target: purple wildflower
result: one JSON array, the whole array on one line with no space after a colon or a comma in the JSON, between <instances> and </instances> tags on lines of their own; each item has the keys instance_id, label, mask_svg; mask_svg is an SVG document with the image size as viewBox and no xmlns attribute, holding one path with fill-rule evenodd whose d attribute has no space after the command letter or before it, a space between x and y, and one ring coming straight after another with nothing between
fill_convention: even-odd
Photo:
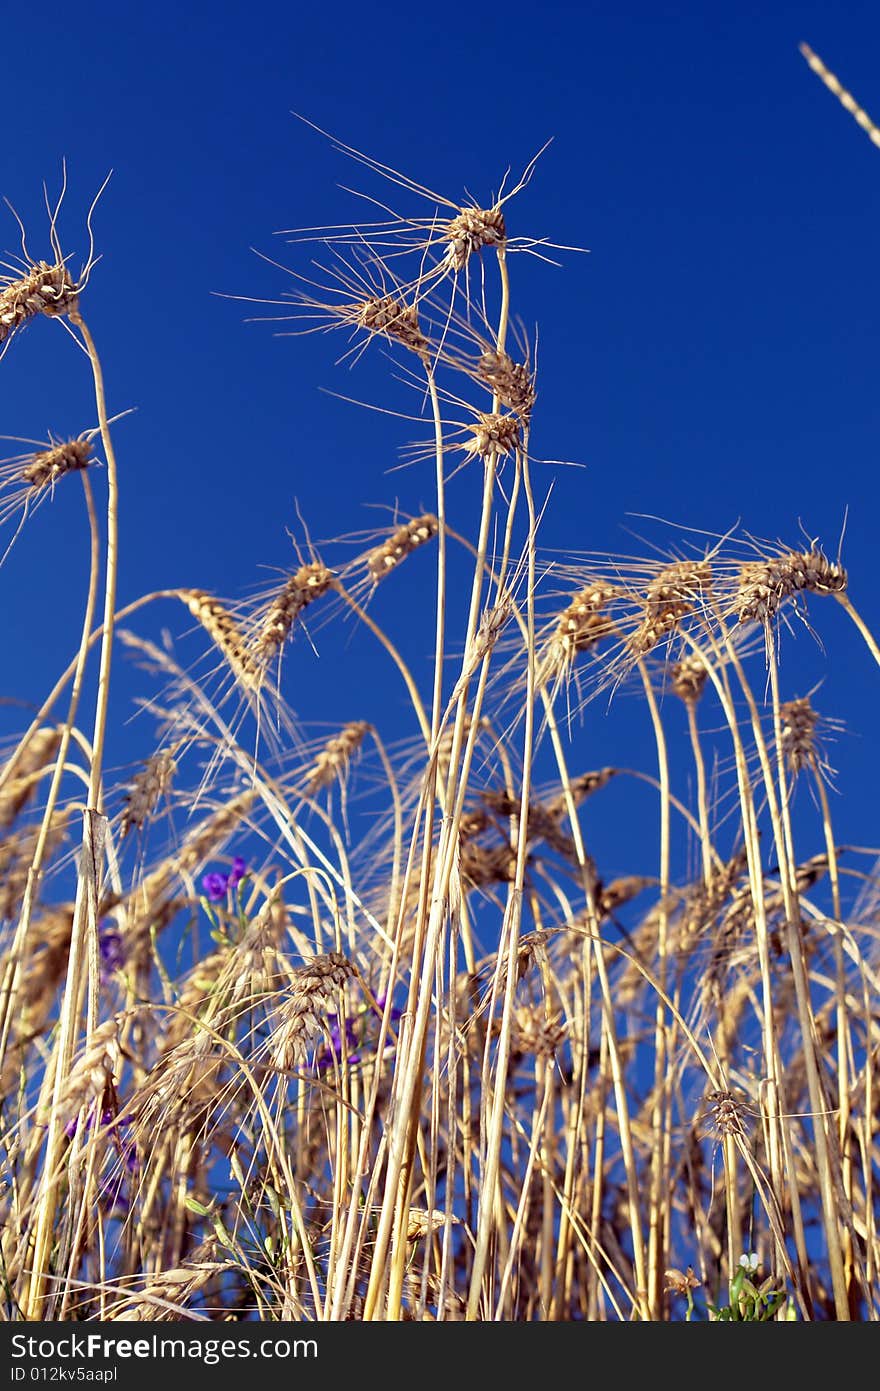
<instances>
[{"instance_id":1,"label":"purple wildflower","mask_svg":"<svg viewBox=\"0 0 880 1391\"><path fill-rule=\"evenodd\" d=\"M374 1013L381 1019L384 1012L387 1001L387 994L383 993L375 997L375 1005L371 1006ZM400 1008L393 1006L390 1012L389 1022L393 1024L396 1023L401 1019L403 1012Z\"/></svg>"},{"instance_id":2,"label":"purple wildflower","mask_svg":"<svg viewBox=\"0 0 880 1391\"><path fill-rule=\"evenodd\" d=\"M126 1187L126 1180L138 1172L140 1167L134 1137L124 1131L132 1124L134 1117L130 1114L120 1115L106 1107L101 1110L100 1124L102 1129L109 1128L116 1157L99 1180L98 1189L98 1201L108 1215L125 1216L130 1208L130 1199ZM65 1125L65 1134L71 1140L79 1128L79 1117L75 1116ZM87 1113L85 1131L90 1132L93 1126L95 1105L93 1100Z\"/></svg>"},{"instance_id":3,"label":"purple wildflower","mask_svg":"<svg viewBox=\"0 0 880 1391\"><path fill-rule=\"evenodd\" d=\"M131 1204L130 1193L126 1183L127 1179L138 1172L140 1167L135 1144L133 1138L117 1136L117 1145L119 1158L101 1178L98 1192L99 1202L111 1215L124 1216L129 1212ZM132 1118L125 1118L122 1123Z\"/></svg>"},{"instance_id":4,"label":"purple wildflower","mask_svg":"<svg viewBox=\"0 0 880 1391\"><path fill-rule=\"evenodd\" d=\"M205 875L202 880L202 884L205 894L211 902L218 902L225 898L228 880L227 876L217 872L212 872Z\"/></svg>"},{"instance_id":5,"label":"purple wildflower","mask_svg":"<svg viewBox=\"0 0 880 1391\"><path fill-rule=\"evenodd\" d=\"M99 926L98 941L101 969L101 978L104 983L111 977L113 973L124 966L126 959L126 954L122 936L116 927L105 921Z\"/></svg>"},{"instance_id":6,"label":"purple wildflower","mask_svg":"<svg viewBox=\"0 0 880 1391\"><path fill-rule=\"evenodd\" d=\"M64 1128L64 1132L68 1139L72 1139L79 1129L79 1115L77 1114L68 1121ZM101 1113L100 1123L101 1127L109 1125L114 1119L114 1112L108 1108L104 1108ZM90 1105L86 1116L85 1129L88 1133L92 1128L94 1117L94 1099Z\"/></svg>"},{"instance_id":7,"label":"purple wildflower","mask_svg":"<svg viewBox=\"0 0 880 1391\"><path fill-rule=\"evenodd\" d=\"M202 879L202 887L207 898L214 903L222 901L226 896L228 890L235 888L247 874L247 863L241 856L235 856L230 872L225 874L215 871L204 875Z\"/></svg>"},{"instance_id":8,"label":"purple wildflower","mask_svg":"<svg viewBox=\"0 0 880 1391\"><path fill-rule=\"evenodd\" d=\"M343 1055L342 1031L337 1016L330 1011L329 1018L335 1020L329 1030L329 1044L316 1056L316 1064L319 1070L325 1070L341 1060ZM350 1016L345 1018L345 1053L349 1064L358 1063L361 1059L358 1049L361 1041L355 1028L355 1018Z\"/></svg>"},{"instance_id":9,"label":"purple wildflower","mask_svg":"<svg viewBox=\"0 0 880 1391\"><path fill-rule=\"evenodd\" d=\"M130 1200L126 1192L125 1177L125 1171L114 1165L108 1173L102 1176L99 1182L98 1193L98 1201L107 1214L123 1216L127 1214L130 1208Z\"/></svg>"},{"instance_id":10,"label":"purple wildflower","mask_svg":"<svg viewBox=\"0 0 880 1391\"><path fill-rule=\"evenodd\" d=\"M348 1063L352 1065L360 1062L365 1051L375 1051L376 1040L368 1038L371 1020L382 1018L387 997L383 995L376 998L375 1004L371 1004L369 1010L365 1009L354 1015L346 1016L344 1023L345 1053ZM330 1012L329 1019L333 1021L330 1026L328 1043L316 1054L315 1063L319 1070L326 1070L343 1059L343 1040L342 1027L336 1015ZM393 1006L390 1012L390 1024L398 1022L402 1015L402 1010ZM394 1042L389 1042L386 1046L386 1054L394 1051Z\"/></svg>"}]
</instances>

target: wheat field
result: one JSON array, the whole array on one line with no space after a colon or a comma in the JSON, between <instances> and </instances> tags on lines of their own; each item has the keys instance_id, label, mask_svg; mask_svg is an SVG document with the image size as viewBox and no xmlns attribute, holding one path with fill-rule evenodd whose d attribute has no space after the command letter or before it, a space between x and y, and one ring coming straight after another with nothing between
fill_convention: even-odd
<instances>
[{"instance_id":1,"label":"wheat field","mask_svg":"<svg viewBox=\"0 0 880 1391\"><path fill-rule=\"evenodd\" d=\"M877 1234L880 848L839 843L831 746L841 721L804 682L795 633L830 662L835 615L858 634L865 683L879 679L880 650L858 604L871 577L850 575L836 547L799 533L775 542L751 535L746 520L711 537L665 523L626 555L542 547L553 463L531 456L531 427L541 408L537 345L517 302L517 267L525 257L577 263L577 251L519 231L518 196L540 170L540 156L484 203L446 197L337 140L339 160L373 182L375 218L292 234L291 268L277 268L278 298L247 312L284 323L301 351L346 366L372 353L410 403L388 409L402 460L432 482L427 510L406 514L386 498L378 526L357 531L354 505L326 542L298 525L288 571L242 597L166 587L119 606L116 423L88 313L96 245L76 270L62 240L63 195L5 264L0 295L0 353L16 352L18 335L67 331L90 363L95 425L79 435L27 442L0 464L0 556L50 532L55 491L81 490L90 564L80 631L50 635L60 674L0 753L0 989L2 1305L4 1320L524 1321L873 1320L880 1316ZM122 770L106 765L119 663L142 673L138 759ZM352 632L371 645L395 694L378 720L351 651ZM352 704L348 723L326 726L315 659L317 648ZM621 707L642 732L632 756L607 762L604 719ZM876 144L874 124L810 49L804 58ZM138 625L157 605L184 646L153 641ZM595 840L616 846L610 867L596 856Z\"/></svg>"}]
</instances>

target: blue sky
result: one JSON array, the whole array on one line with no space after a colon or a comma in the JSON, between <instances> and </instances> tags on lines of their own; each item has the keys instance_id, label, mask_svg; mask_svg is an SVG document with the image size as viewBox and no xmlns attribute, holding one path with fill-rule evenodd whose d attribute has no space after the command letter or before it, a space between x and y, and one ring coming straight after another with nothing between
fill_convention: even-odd
<instances>
[{"instance_id":1,"label":"blue sky","mask_svg":"<svg viewBox=\"0 0 880 1391\"><path fill-rule=\"evenodd\" d=\"M66 158L70 189L61 228L66 247L84 253L83 213L110 169L114 173L95 216L99 263L83 307L104 359L111 410L138 409L117 427L121 490L121 602L163 585L194 585L235 597L290 561L296 501L316 538L373 525L367 505L399 503L409 513L433 505L430 463L388 474L413 429L359 411L328 392L378 399L376 369L334 369L338 339L278 337L230 295L272 297L288 287L282 275L252 253L292 257L277 229L352 217L352 200L336 185L369 183L291 110L453 198L490 195L509 164L517 172L551 136L530 188L510 206L510 229L590 248L555 269L520 256L513 264L515 302L528 325L540 324L540 398L533 443L538 456L583 462L584 470L557 469L543 543L564 549L630 549L627 513L648 513L720 533L740 518L756 534L798 540L798 519L833 552L848 507L845 553L853 597L870 621L880 619L876 556L880 400L876 389L880 154L808 69L797 49L805 39L880 121L880 12L869 4L544 3L481 7L244 4L63 7L47 0L36 22L20 7L4 16L5 90L8 135L0 151L0 192L17 207L41 255L41 181L56 187ZM59 498L34 521L2 573L6 661L5 693L36 699L69 657L81 610L85 549L78 499ZM0 366L0 432L34 438L77 432L95 423L86 368L57 324L39 323L20 336ZM835 612L823 619L832 666L806 654L811 676L827 675L828 710L852 724L832 759L857 780L870 744L876 673ZM331 686L319 714L327 720L357 718L350 694ZM453 502L462 518L476 515L476 482L460 474ZM863 840L873 805L866 789L854 804ZM15 250L15 221L0 215L0 245ZM188 625L180 610L156 618L177 633Z\"/></svg>"}]
</instances>

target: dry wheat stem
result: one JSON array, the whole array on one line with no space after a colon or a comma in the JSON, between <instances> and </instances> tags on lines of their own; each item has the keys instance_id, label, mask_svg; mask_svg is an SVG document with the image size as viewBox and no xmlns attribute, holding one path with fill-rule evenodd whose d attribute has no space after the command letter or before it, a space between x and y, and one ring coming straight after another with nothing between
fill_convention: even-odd
<instances>
[{"instance_id":1,"label":"dry wheat stem","mask_svg":"<svg viewBox=\"0 0 880 1391\"><path fill-rule=\"evenodd\" d=\"M65 688L74 677L80 660L78 648L77 653L67 666L42 704L19 742L17 749L21 750L50 715ZM114 617L117 623L158 598L178 598L178 590L157 590L136 599L118 611ZM105 625L101 624L89 634L87 646L89 650L103 639ZM0 771L0 791L4 787L10 776L15 755Z\"/></svg>"},{"instance_id":2,"label":"dry wheat stem","mask_svg":"<svg viewBox=\"0 0 880 1391\"><path fill-rule=\"evenodd\" d=\"M762 978L765 1003L765 1065L768 1071L766 1088L768 1115L777 1118L777 1126L770 1120L771 1183L779 1183L775 1193L781 1193L784 1182L788 1187L799 1267L804 1283L804 1298L808 1305L810 1300L807 1272L809 1267L800 1201L792 1160L791 1122L785 1102L785 1078L781 1065L775 1012L772 1004L769 961L766 956L766 916L761 871L756 867L751 891L756 925L763 924L763 931L759 933ZM754 743L758 754L776 848L783 876L789 875L790 847L780 816L773 776L756 702L740 660L725 627L724 638L729 658L746 698ZM783 878L786 894L785 902L788 921L797 909L787 893L788 879ZM785 1268L787 1259L783 1251L777 1250L780 1268ZM768 661L773 651L772 639L767 637ZM779 1148L774 1156L774 1138ZM779 1166L777 1179L774 1161Z\"/></svg>"},{"instance_id":3,"label":"dry wheat stem","mask_svg":"<svg viewBox=\"0 0 880 1391\"><path fill-rule=\"evenodd\" d=\"M425 743L430 747L431 741L430 728L422 700L415 681L406 663L390 638L358 603L338 579L334 579L331 586L351 608L361 622L371 631L388 653L401 675L408 692Z\"/></svg>"},{"instance_id":4,"label":"dry wheat stem","mask_svg":"<svg viewBox=\"0 0 880 1391\"><path fill-rule=\"evenodd\" d=\"M390 1141L386 1181L364 1311L365 1320L375 1318L383 1280L386 1255L396 1217L396 1282L399 1290L401 1265L405 1258L405 1244L401 1233L403 1210L407 1203L412 1150L421 1098L417 1091L421 1078L431 994L431 979L445 914L455 846L455 829L466 787L465 772L451 820L443 820L434 884L424 943L419 940L422 916L420 912L411 983L410 1007L415 1013L411 1037L401 1040L400 1054L404 1061L394 1069L394 1118ZM484 460L484 485L477 551L464 646L465 654L472 646L476 633L495 483L494 453ZM509 311L509 283L503 256L497 257L502 278L502 304L500 313L497 347L503 349ZM459 697L450 767L456 767L460 752L467 693L465 688ZM395 1307L389 1303L387 1316L395 1318ZM421 974L417 1000L412 995ZM472 748L473 729L467 741ZM421 956L421 973L416 969Z\"/></svg>"},{"instance_id":5,"label":"dry wheat stem","mask_svg":"<svg viewBox=\"0 0 880 1391\"><path fill-rule=\"evenodd\" d=\"M730 659L747 700L755 745L759 756L781 875L790 952L796 950L799 961L792 961L804 1049L809 1052L808 1071L811 1093L811 1106L815 1115L821 1116L825 1103L820 1100L818 1080L809 1032L803 1034L810 1012L806 997L807 991L796 926L800 919L792 860L792 840L785 796L777 797L773 774L756 703L739 658L728 638ZM816 1139L820 1168L824 1173L823 1185L826 1232L829 1244L829 1256L832 1262L839 1261L839 1252L831 1253L831 1209L828 1205L831 1191L829 1160L824 1128L821 1135L817 1132L823 1122L816 1120ZM808 1269L805 1239L803 1234L798 1194L793 1183L791 1165L786 1163L785 1170L789 1183L798 1250L802 1270ZM779 697L774 643L768 640L767 651L771 679L777 750L781 758L781 733L778 721ZM783 1101L780 1133L786 1149L790 1149L790 1123L786 1115ZM836 1302L839 1309L842 1275L839 1267L834 1280ZM783 1079L779 1077L780 1096L784 1096Z\"/></svg>"},{"instance_id":6,"label":"dry wheat stem","mask_svg":"<svg viewBox=\"0 0 880 1391\"><path fill-rule=\"evenodd\" d=\"M421 999L428 988L428 972L438 950L446 912L454 919L460 916L451 888L455 867L457 837L480 718L480 710L486 686L490 647L480 655L481 667L471 714L466 713L468 682L472 673L471 654L475 640L473 630L465 644L461 676L454 689L443 717L444 724L455 706L456 712L449 763L450 771L449 796L453 785L452 770L458 768L458 783L454 804L443 821L431 889L430 907L427 896L428 878L422 875L413 962L422 962L421 992L414 1031L419 1043L410 1045L409 1076L415 1069L421 1079L427 1042L427 1012L421 1011ZM386 1298L386 1318L394 1318L399 1304L406 1250L403 1225L408 1207L413 1155L418 1132L417 1114L420 1102L418 1097L409 1103L412 1109L410 1123L405 1132L396 1205L388 1223L394 1221L394 1244L392 1256L392 1279ZM495 472L487 460L484 485L482 548L485 553ZM472 592L471 620L482 589L483 566L478 565L475 570ZM410 985L410 1005L417 1008L413 995L418 977L414 969ZM428 767L433 768L439 744L439 736ZM427 932L424 939L421 934L427 912Z\"/></svg>"},{"instance_id":7,"label":"dry wheat stem","mask_svg":"<svg viewBox=\"0 0 880 1391\"><path fill-rule=\"evenodd\" d=\"M491 1102L488 1120L486 1154L483 1169L477 1232L466 1315L469 1321L476 1319L483 1293L482 1284L487 1261L492 1218L490 1206L499 1196L498 1188L507 1077L516 980L514 971L508 969L493 1083L487 1095ZM519 461L527 500L529 524L527 548L528 565L526 635L527 667L519 823L523 829L527 824L534 748L536 671L534 594L535 590L535 549L537 520L528 467L527 434ZM527 838L523 832L518 839L514 881L509 899L499 952L499 965L506 955L508 961L514 960L518 949L524 885Z\"/></svg>"},{"instance_id":8,"label":"dry wheat stem","mask_svg":"<svg viewBox=\"0 0 880 1391\"><path fill-rule=\"evenodd\" d=\"M876 662L880 667L880 649L870 629L855 608L845 592L835 592L835 597L847 613L860 633Z\"/></svg>"},{"instance_id":9,"label":"dry wheat stem","mask_svg":"<svg viewBox=\"0 0 880 1391\"><path fill-rule=\"evenodd\" d=\"M436 532L438 536L438 559L434 679L431 728L429 733L424 712L420 717L422 732L430 749L438 743L442 689L445 612L446 557L445 496L443 474L443 427L434 373L426 362L425 367L434 423L437 490L437 518L426 516L395 534L390 543L396 564L399 554L409 554L414 540L421 544ZM399 947L403 930L407 883L409 879L414 842L404 874L403 887L398 889L398 847L400 840L399 802L395 796L395 844L394 867L389 903L389 928L395 915L397 920L389 980L394 978ZM437 778L436 753L430 753L427 780L421 791L420 799L425 820L424 846L420 884L426 885L433 824L435 794L439 796L441 806L445 806L446 791L445 780ZM342 1260L349 1261L355 1239L355 1212L353 1195L341 1248ZM346 1298L350 1300L355 1269L353 1264L349 1283L339 1282L333 1317L339 1317L339 1299ZM371 554L387 571L390 555L384 548ZM375 1083L367 1105L367 1118L373 1115L377 1094ZM384 1038L388 1020L387 1002L381 1023L380 1038ZM364 1238L365 1230L362 1223L357 1249ZM373 1174L373 1183L378 1179L378 1164ZM405 1202L405 1191L401 1188L401 1202ZM363 1133L366 1139L368 1124Z\"/></svg>"},{"instance_id":10,"label":"dry wheat stem","mask_svg":"<svg viewBox=\"0 0 880 1391\"><path fill-rule=\"evenodd\" d=\"M843 937L840 931L835 929L833 943L836 981L837 1075L838 1142L841 1159L841 1181L846 1200L851 1208L853 1204L853 1162L849 1141L851 1116L849 1054L847 1043L850 1029L850 1018L847 996ZM816 792L821 810L832 895L832 910L837 924L842 922L842 911L837 852L826 788L820 770L814 761L811 765ZM847 1224L843 1233L843 1260L847 1290L853 1288L854 1254L852 1234ZM867 1299L869 1286L865 1280L865 1294Z\"/></svg>"},{"instance_id":11,"label":"dry wheat stem","mask_svg":"<svg viewBox=\"0 0 880 1391\"><path fill-rule=\"evenodd\" d=\"M671 1097L669 1091L669 1058L674 1048L674 1034L669 1037L665 1008L658 997L655 1010L654 1058L655 1063L652 1117L651 1175L649 1205L648 1262L648 1296L653 1320L659 1319L662 1294L662 1273L666 1265L668 1233L664 1228L667 1206L663 1197L668 1188L668 1176L664 1153L670 1120ZM640 657L637 662L656 740L660 785L660 905L657 945L658 968L657 976L660 987L665 991L667 986L668 914L670 879L670 783L668 749L657 703L644 660ZM664 608L668 601L663 595Z\"/></svg>"},{"instance_id":12,"label":"dry wheat stem","mask_svg":"<svg viewBox=\"0 0 880 1391\"><path fill-rule=\"evenodd\" d=\"M90 544L89 579L80 644L74 665L71 690L66 718L62 728L51 782L47 795L42 824L32 859L17 928L4 969L3 983L0 987L0 1067L5 1057L10 1023L13 1014L20 977L21 961L24 951L40 875L63 776L67 763L67 754L72 732L75 727L98 591L100 572L100 538L91 486L87 476L82 477L88 520ZM7 774L22 752L22 745L5 770Z\"/></svg>"},{"instance_id":13,"label":"dry wheat stem","mask_svg":"<svg viewBox=\"0 0 880 1391\"><path fill-rule=\"evenodd\" d=\"M839 1168L840 1155L833 1150L834 1136L827 1131L824 1116L827 1104L815 1051L810 993L799 932L800 912L795 878L787 878L783 870L781 875L786 911L789 957L793 971L813 1120L813 1131L822 1195L827 1252L832 1279L837 1321L849 1321L849 1303L840 1242L839 1213L832 1167ZM783 828L787 847L792 858L793 837L790 818L790 803L787 795L777 662L775 652L770 648L769 659L777 753L777 772Z\"/></svg>"},{"instance_id":14,"label":"dry wheat stem","mask_svg":"<svg viewBox=\"0 0 880 1391\"><path fill-rule=\"evenodd\" d=\"M686 637L695 659L703 662L724 714L733 744L753 908L763 996L764 1046L764 1064L767 1071L766 1091L767 1095L766 1120L769 1132L770 1178L775 1192L783 1191L784 1171L781 1155L780 1112L778 1097L779 1060L774 1022L773 996L769 957L768 935L757 832L757 820L743 741L730 690L727 672L720 647L709 625L705 629L713 659L710 663L694 639ZM729 660L744 680L738 656L720 616L716 614ZM783 1263L782 1253L777 1251L778 1262Z\"/></svg>"},{"instance_id":15,"label":"dry wheat stem","mask_svg":"<svg viewBox=\"0 0 880 1391\"><path fill-rule=\"evenodd\" d=\"M639 1187L622 1062L609 979L597 936L591 933L602 1001L603 1039L607 1038L608 1054L618 1116L618 1124L626 1174L638 1292L637 1303L642 1318L648 1318L646 1303L648 1286L645 1248L641 1228ZM553 672L542 669L536 676L547 726L563 789L563 797L570 824L591 921L598 923L589 858L585 849L560 734L553 709L553 696L546 684ZM514 609L514 615L527 642L527 633L521 615Z\"/></svg>"},{"instance_id":16,"label":"dry wheat stem","mask_svg":"<svg viewBox=\"0 0 880 1391\"><path fill-rule=\"evenodd\" d=\"M91 334L75 303L69 312L84 341L91 366L98 418L106 465L107 497L103 632L101 639L88 794L88 809L84 819L83 854L88 855L92 848L91 817L101 817L103 752L107 726L110 676L115 619L118 554L118 488L116 458L107 415L102 366ZM96 1025L97 961L97 898L88 899L81 874L78 878L67 983L60 1024L58 1047L62 1063L56 1078L56 1100L62 1086L76 1028L75 1011L84 946L88 945L90 989L88 1015L89 1031ZM55 1186L49 1186L41 1196L33 1247L33 1273L24 1306L29 1316L36 1317L43 1308L57 1194ZM47 1173L53 1172L60 1143L60 1128L53 1111L47 1139ZM103 864L100 858L95 866L95 879L100 879Z\"/></svg>"}]
</instances>

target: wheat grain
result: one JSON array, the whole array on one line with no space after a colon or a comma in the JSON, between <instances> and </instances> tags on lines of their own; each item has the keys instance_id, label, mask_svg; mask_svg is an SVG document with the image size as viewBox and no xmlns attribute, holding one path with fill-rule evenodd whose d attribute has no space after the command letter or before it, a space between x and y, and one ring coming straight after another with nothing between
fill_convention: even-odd
<instances>
[{"instance_id":1,"label":"wheat grain","mask_svg":"<svg viewBox=\"0 0 880 1391\"><path fill-rule=\"evenodd\" d=\"M99 1108L106 1093L116 1080L120 1063L119 1033L121 1021L117 1016L99 1025L88 1038L80 1054L74 1061L58 1100L58 1110L70 1120L90 1101L94 1101Z\"/></svg>"},{"instance_id":2,"label":"wheat grain","mask_svg":"<svg viewBox=\"0 0 880 1391\"><path fill-rule=\"evenodd\" d=\"M712 583L712 571L709 561L697 562L681 561L668 566L652 579L646 591L643 608L644 618L629 640L630 649L638 656L645 656L665 637L676 630L681 619L691 613L703 595L710 591Z\"/></svg>"},{"instance_id":3,"label":"wheat grain","mask_svg":"<svg viewBox=\"0 0 880 1391\"><path fill-rule=\"evenodd\" d=\"M31 319L40 314L51 316L67 315L77 309L78 288L64 265L59 263L52 265L41 261L33 264L25 276L7 281L0 293L0 345L8 339Z\"/></svg>"},{"instance_id":4,"label":"wheat grain","mask_svg":"<svg viewBox=\"0 0 880 1391\"><path fill-rule=\"evenodd\" d=\"M311 795L335 781L343 778L352 757L360 746L371 727L368 722L356 721L350 723L319 752L314 764L305 774L307 793Z\"/></svg>"},{"instance_id":5,"label":"wheat grain","mask_svg":"<svg viewBox=\"0 0 880 1391\"><path fill-rule=\"evenodd\" d=\"M503 248L508 240L504 216L500 206L490 209L481 209L477 207L465 207L442 228L442 237L448 243L443 260L443 267L457 274L465 269L471 257L485 247Z\"/></svg>"},{"instance_id":6,"label":"wheat grain","mask_svg":"<svg viewBox=\"0 0 880 1391\"><path fill-rule=\"evenodd\" d=\"M542 1004L519 1006L515 1009L512 1046L517 1053L542 1058L553 1058L565 1041L567 1029L560 1013L549 1015Z\"/></svg>"},{"instance_id":7,"label":"wheat grain","mask_svg":"<svg viewBox=\"0 0 880 1391\"><path fill-rule=\"evenodd\" d=\"M708 669L703 661L693 655L688 655L672 665L669 675L669 685L672 692L687 704L696 704L703 692L708 675Z\"/></svg>"},{"instance_id":8,"label":"wheat grain","mask_svg":"<svg viewBox=\"0 0 880 1391\"><path fill-rule=\"evenodd\" d=\"M223 655L233 673L245 689L252 690L260 685L261 672L251 658L246 641L238 625L221 602L204 591L196 589L178 590L179 597L202 626Z\"/></svg>"},{"instance_id":9,"label":"wheat grain","mask_svg":"<svg viewBox=\"0 0 880 1391\"><path fill-rule=\"evenodd\" d=\"M546 649L543 667L543 680L547 679L572 665L578 654L591 650L615 631L614 623L602 612L618 594L617 587L608 583L599 581L589 583L579 590L559 617Z\"/></svg>"},{"instance_id":10,"label":"wheat grain","mask_svg":"<svg viewBox=\"0 0 880 1391\"><path fill-rule=\"evenodd\" d=\"M528 423L537 398L534 381L527 365L515 362L506 352L490 349L481 354L476 371L477 378L491 387L500 404L513 412L523 424Z\"/></svg>"},{"instance_id":11,"label":"wheat grain","mask_svg":"<svg viewBox=\"0 0 880 1391\"><path fill-rule=\"evenodd\" d=\"M420 326L417 308L391 295L384 295L341 307L340 316L373 335L380 335L390 340L397 341L423 359L427 359L430 345Z\"/></svg>"},{"instance_id":12,"label":"wheat grain","mask_svg":"<svg viewBox=\"0 0 880 1391\"><path fill-rule=\"evenodd\" d=\"M805 43L800 43L800 50L812 71L816 73L824 84L837 98L846 111L852 116L874 145L880 147L880 130L868 114L856 101L852 94L844 88L835 74L829 70L820 57Z\"/></svg>"},{"instance_id":13,"label":"wheat grain","mask_svg":"<svg viewBox=\"0 0 880 1391\"><path fill-rule=\"evenodd\" d=\"M45 726L36 730L24 744L18 748L14 756L3 768L4 780L0 792L0 830L8 829L31 799L39 782L58 750L61 739L61 732L58 728Z\"/></svg>"},{"instance_id":14,"label":"wheat grain","mask_svg":"<svg viewBox=\"0 0 880 1391\"><path fill-rule=\"evenodd\" d=\"M177 766L171 750L162 750L147 759L142 770L135 777L124 799L125 804L120 818L119 835L123 839L134 829L142 830L163 796L168 794Z\"/></svg>"},{"instance_id":15,"label":"wheat grain","mask_svg":"<svg viewBox=\"0 0 880 1391\"><path fill-rule=\"evenodd\" d=\"M343 954L334 952L316 956L293 972L293 977L286 999L276 1013L269 1051L273 1062L280 1071L291 1071L303 1061L310 1042L327 1028L328 1010L338 991L357 974L355 968Z\"/></svg>"},{"instance_id":16,"label":"wheat grain","mask_svg":"<svg viewBox=\"0 0 880 1391\"><path fill-rule=\"evenodd\" d=\"M795 776L803 768L816 768L818 760L816 741L816 732L819 716L812 706L808 696L782 703L779 708L782 752L789 769Z\"/></svg>"},{"instance_id":17,"label":"wheat grain","mask_svg":"<svg viewBox=\"0 0 880 1391\"><path fill-rule=\"evenodd\" d=\"M830 562L818 549L801 552L790 550L762 560L745 562L740 570L734 604L734 612L739 623L754 621L766 624L772 619L787 599L807 592L824 595L844 592L847 586L847 574L838 564Z\"/></svg>"},{"instance_id":18,"label":"wheat grain","mask_svg":"<svg viewBox=\"0 0 880 1391\"><path fill-rule=\"evenodd\" d=\"M471 439L463 446L467 459L478 457L487 462L495 464L501 459L517 452L520 447L520 426L517 417L496 412L476 412L476 420L465 428Z\"/></svg>"},{"instance_id":19,"label":"wheat grain","mask_svg":"<svg viewBox=\"0 0 880 1391\"><path fill-rule=\"evenodd\" d=\"M397 529L385 542L371 550L366 557L366 565L373 582L377 583L392 571L408 556L435 536L439 526L438 520L433 514L426 514L416 518Z\"/></svg>"},{"instance_id":20,"label":"wheat grain","mask_svg":"<svg viewBox=\"0 0 880 1391\"><path fill-rule=\"evenodd\" d=\"M35 453L29 463L21 469L20 478L34 488L39 489L54 484L67 473L84 470L89 466L93 452L92 442L88 439L72 439L57 444L48 449Z\"/></svg>"},{"instance_id":21,"label":"wheat grain","mask_svg":"<svg viewBox=\"0 0 880 1391\"><path fill-rule=\"evenodd\" d=\"M270 603L247 660L256 662L258 670L275 656L288 637L296 620L307 607L327 592L333 582L333 573L319 562L311 562L300 567L286 582Z\"/></svg>"}]
</instances>

